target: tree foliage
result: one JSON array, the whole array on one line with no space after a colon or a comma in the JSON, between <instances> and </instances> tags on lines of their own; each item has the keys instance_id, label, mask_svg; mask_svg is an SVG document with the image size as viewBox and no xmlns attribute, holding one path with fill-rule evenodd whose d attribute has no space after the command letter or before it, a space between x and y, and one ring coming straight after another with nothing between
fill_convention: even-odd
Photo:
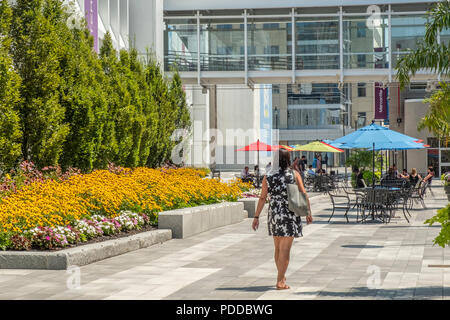
<instances>
[{"instance_id":1,"label":"tree foliage","mask_svg":"<svg viewBox=\"0 0 450 320\"><path fill-rule=\"evenodd\" d=\"M442 82L441 85L441 89L436 92L429 98L424 101L429 103L429 110L425 116L425 117L421 119L418 125L419 130L426 128L432 132L435 136L443 138L447 147L449 142L450 132L450 85L446 83Z\"/></svg>"},{"instance_id":2,"label":"tree foliage","mask_svg":"<svg viewBox=\"0 0 450 320\"><path fill-rule=\"evenodd\" d=\"M450 77L450 43L442 42L438 44L438 33L443 30L450 29L450 0L444 0L435 5L428 13L428 21L426 25L426 33L423 41L419 43L417 49L401 58L397 66L397 76L403 88L410 81L410 77L416 74L416 72L422 69L427 69L440 74L444 77ZM440 82L441 89L433 93L430 99L425 101L430 103L430 108L426 116L419 122L418 129L428 128L435 135L448 141L450 137L449 123L450 111L450 91L448 85L444 82Z\"/></svg>"},{"instance_id":3,"label":"tree foliage","mask_svg":"<svg viewBox=\"0 0 450 320\"><path fill-rule=\"evenodd\" d=\"M21 141L22 133L20 129L19 105L21 101L20 92L20 78L13 66L13 61L9 53L11 42L9 34L12 16L12 12L5 0L0 2L0 129L0 170L4 170L13 166L17 161L21 155Z\"/></svg>"},{"instance_id":4,"label":"tree foliage","mask_svg":"<svg viewBox=\"0 0 450 320\"><path fill-rule=\"evenodd\" d=\"M351 155L347 158L346 163L347 166L351 166L353 168L361 168L362 172L366 167L371 167L373 162L372 155L372 151L368 151L363 149L355 149L354 151L353 149Z\"/></svg>"},{"instance_id":5,"label":"tree foliage","mask_svg":"<svg viewBox=\"0 0 450 320\"><path fill-rule=\"evenodd\" d=\"M178 72L171 81L165 78L155 59L141 60L135 48L118 52L113 45L110 35L106 34L98 55L93 48L93 39L88 30L85 21L75 21L70 9L59 0L19 0L12 2L1 0L0 15L0 124L2 128L0 135L0 169L6 170L14 166L21 158L34 161L39 167L58 164L64 167L76 167L88 172L95 168L105 168L111 161L121 166L134 167L140 165L157 166L169 159L175 142L170 138L175 129L190 127L190 116Z\"/></svg>"},{"instance_id":6,"label":"tree foliage","mask_svg":"<svg viewBox=\"0 0 450 320\"><path fill-rule=\"evenodd\" d=\"M450 29L450 0L443 0L437 4L427 13L428 17L428 21L426 24L426 31L424 40L418 43L418 48L412 52L399 59L397 66L397 77L402 87L409 83L410 77L415 75L418 70L425 69L429 69L433 72L439 73L445 76L450 75L450 44L443 42L438 44L438 38L437 33L445 29Z\"/></svg>"}]
</instances>

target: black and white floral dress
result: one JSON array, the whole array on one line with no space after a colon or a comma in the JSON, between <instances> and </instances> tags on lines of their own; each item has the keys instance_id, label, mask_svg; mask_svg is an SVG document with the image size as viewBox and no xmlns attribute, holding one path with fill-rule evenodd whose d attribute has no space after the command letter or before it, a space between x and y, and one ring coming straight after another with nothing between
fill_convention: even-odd
<instances>
[{"instance_id":1,"label":"black and white floral dress","mask_svg":"<svg viewBox=\"0 0 450 320\"><path fill-rule=\"evenodd\" d=\"M296 216L293 212L288 209L288 200L286 183L287 184L295 183L293 172L289 169L285 170L279 169L278 172L273 171L267 176L268 188L268 192L270 196L268 215L268 227L269 235L273 236L294 237L298 237L302 236L302 223L301 218Z\"/></svg>"}]
</instances>

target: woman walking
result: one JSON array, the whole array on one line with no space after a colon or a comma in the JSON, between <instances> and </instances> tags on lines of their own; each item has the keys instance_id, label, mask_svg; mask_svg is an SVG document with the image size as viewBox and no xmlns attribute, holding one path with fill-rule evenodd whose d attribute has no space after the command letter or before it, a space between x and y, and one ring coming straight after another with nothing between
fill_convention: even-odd
<instances>
[{"instance_id":1,"label":"woman walking","mask_svg":"<svg viewBox=\"0 0 450 320\"><path fill-rule=\"evenodd\" d=\"M288 267L290 256L290 251L294 238L302 236L302 223L301 219L288 209L287 184L293 184L296 180L300 192L306 193L301 176L297 171L290 168L290 155L288 151L280 149L278 154L279 158L279 171L273 170L271 174L264 177L263 181L261 194L252 224L252 228L256 231L259 225L259 217L264 207L267 195L270 195L269 211L268 218L268 229L269 235L273 236L275 249L274 255L276 266L278 271L276 287L278 290L291 288L286 283L285 273ZM311 210L308 196L309 215L305 218L308 224L312 222Z\"/></svg>"}]
</instances>

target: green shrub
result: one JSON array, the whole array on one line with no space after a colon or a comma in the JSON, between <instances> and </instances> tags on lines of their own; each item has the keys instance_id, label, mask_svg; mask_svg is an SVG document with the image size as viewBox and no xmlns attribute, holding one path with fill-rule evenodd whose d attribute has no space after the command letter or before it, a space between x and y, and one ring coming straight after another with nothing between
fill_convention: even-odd
<instances>
[{"instance_id":1,"label":"green shrub","mask_svg":"<svg viewBox=\"0 0 450 320\"><path fill-rule=\"evenodd\" d=\"M444 247L450 244L450 204L443 208L438 210L436 215L432 218L428 219L423 223L431 225L435 223L441 223L441 229L439 234L434 240L434 244L438 244L439 246Z\"/></svg>"},{"instance_id":2,"label":"green shrub","mask_svg":"<svg viewBox=\"0 0 450 320\"><path fill-rule=\"evenodd\" d=\"M11 239L10 241L11 235L11 234L7 232L0 232L0 250L4 250L3 251L9 248L12 244Z\"/></svg>"}]
</instances>

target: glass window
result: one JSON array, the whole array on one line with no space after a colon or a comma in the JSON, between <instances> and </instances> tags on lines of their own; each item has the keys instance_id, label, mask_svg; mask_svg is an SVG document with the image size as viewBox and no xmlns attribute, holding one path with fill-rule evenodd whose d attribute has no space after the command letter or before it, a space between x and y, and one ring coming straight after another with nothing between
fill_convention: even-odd
<instances>
[{"instance_id":1,"label":"glass window","mask_svg":"<svg viewBox=\"0 0 450 320\"><path fill-rule=\"evenodd\" d=\"M313 105L332 104L340 104L341 100L341 96L337 84L323 83L315 83L311 84L305 83L300 85L300 88L296 85L289 84L287 87L288 99L288 105L308 105L315 104Z\"/></svg>"},{"instance_id":2,"label":"glass window","mask_svg":"<svg viewBox=\"0 0 450 320\"><path fill-rule=\"evenodd\" d=\"M366 97L366 83L358 83L358 97ZM365 117L365 112L364 115Z\"/></svg>"},{"instance_id":3,"label":"glass window","mask_svg":"<svg viewBox=\"0 0 450 320\"><path fill-rule=\"evenodd\" d=\"M410 82L409 89L412 91L422 91L426 90L427 87L427 83L425 82L412 82L411 84Z\"/></svg>"},{"instance_id":4,"label":"glass window","mask_svg":"<svg viewBox=\"0 0 450 320\"><path fill-rule=\"evenodd\" d=\"M223 19L211 20L212 19L204 20L200 20L200 54L201 70L208 71L239 71L244 70L245 57L244 54L244 31L241 27L241 23L242 19L231 20L227 19L226 24Z\"/></svg>"},{"instance_id":5,"label":"glass window","mask_svg":"<svg viewBox=\"0 0 450 320\"><path fill-rule=\"evenodd\" d=\"M296 22L296 68L299 70L308 69L306 70L317 69L339 69L339 21L336 19L329 19L325 18L317 19L303 19Z\"/></svg>"},{"instance_id":6,"label":"glass window","mask_svg":"<svg viewBox=\"0 0 450 320\"><path fill-rule=\"evenodd\" d=\"M441 150L441 162L444 163L450 163L450 150Z\"/></svg>"},{"instance_id":7,"label":"glass window","mask_svg":"<svg viewBox=\"0 0 450 320\"><path fill-rule=\"evenodd\" d=\"M427 149L427 166L431 166L434 168L436 173L438 172L439 164L439 150L437 149Z\"/></svg>"},{"instance_id":8,"label":"glass window","mask_svg":"<svg viewBox=\"0 0 450 320\"><path fill-rule=\"evenodd\" d=\"M325 109L313 108L299 108L293 109L289 108L288 111L288 129L314 128L327 127L340 124L340 116L341 110L334 108Z\"/></svg>"},{"instance_id":9,"label":"glass window","mask_svg":"<svg viewBox=\"0 0 450 320\"><path fill-rule=\"evenodd\" d=\"M427 144L430 145L431 148L437 148L439 147L438 143L438 139L434 137L428 137L427 140Z\"/></svg>"},{"instance_id":10,"label":"glass window","mask_svg":"<svg viewBox=\"0 0 450 320\"><path fill-rule=\"evenodd\" d=\"M197 38L196 19L182 19L184 20L173 19L165 20L166 26L164 33L164 40L165 69L168 70L176 66L181 71L197 71Z\"/></svg>"},{"instance_id":11,"label":"glass window","mask_svg":"<svg viewBox=\"0 0 450 320\"><path fill-rule=\"evenodd\" d=\"M388 23L386 15L381 15L379 20L373 22L373 26L367 25L367 16L357 17L344 17L343 26L343 37L344 41L343 45L344 51L344 68L388 68Z\"/></svg>"},{"instance_id":12,"label":"glass window","mask_svg":"<svg viewBox=\"0 0 450 320\"><path fill-rule=\"evenodd\" d=\"M391 19L392 27L392 44L393 66L395 67L398 60L405 54L417 48L417 41L422 40L425 34L425 25L427 21L425 16L414 16L410 15L406 16L399 16L393 15Z\"/></svg>"},{"instance_id":13,"label":"glass window","mask_svg":"<svg viewBox=\"0 0 450 320\"><path fill-rule=\"evenodd\" d=\"M366 112L358 112L358 116L357 123L358 128L360 128L366 126L366 121L367 115L366 117Z\"/></svg>"},{"instance_id":14,"label":"glass window","mask_svg":"<svg viewBox=\"0 0 450 320\"><path fill-rule=\"evenodd\" d=\"M450 44L450 29L445 29L440 32L440 39L441 43L445 44L448 47Z\"/></svg>"},{"instance_id":15,"label":"glass window","mask_svg":"<svg viewBox=\"0 0 450 320\"><path fill-rule=\"evenodd\" d=\"M362 38L366 37L366 23L364 22L357 22L357 36L358 38Z\"/></svg>"},{"instance_id":16,"label":"glass window","mask_svg":"<svg viewBox=\"0 0 450 320\"><path fill-rule=\"evenodd\" d=\"M273 93L276 94L280 94L280 86L278 85L272 85Z\"/></svg>"},{"instance_id":17,"label":"glass window","mask_svg":"<svg viewBox=\"0 0 450 320\"><path fill-rule=\"evenodd\" d=\"M288 20L277 22L267 21L263 21L256 19L251 19L248 23L248 70L290 70L292 66L291 51L289 48L288 43L288 30L292 27Z\"/></svg>"}]
</instances>

